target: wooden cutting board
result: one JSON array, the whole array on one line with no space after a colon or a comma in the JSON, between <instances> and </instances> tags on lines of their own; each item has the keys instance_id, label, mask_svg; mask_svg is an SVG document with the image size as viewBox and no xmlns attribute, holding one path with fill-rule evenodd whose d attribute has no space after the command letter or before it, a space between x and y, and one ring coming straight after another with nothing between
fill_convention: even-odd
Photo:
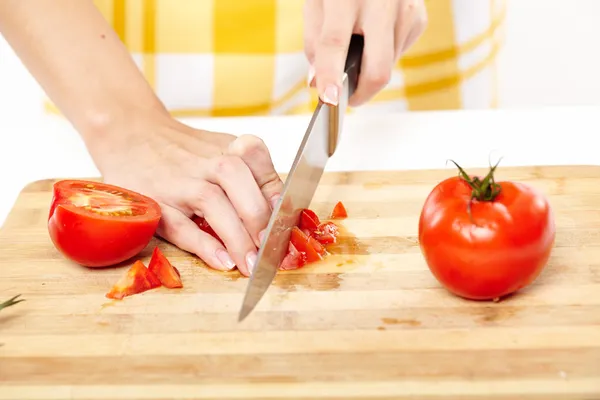
<instances>
[{"instance_id":1,"label":"wooden cutting board","mask_svg":"<svg viewBox=\"0 0 600 400\"><path fill-rule=\"evenodd\" d=\"M454 297L439 286L425 265L417 243L417 220L425 197L438 181L452 174L455 170L336 173L326 174L311 206L323 218L339 199L346 204L350 217L343 224L349 233L324 263L280 274L255 311L242 325L236 321L247 281L237 273L221 273L206 268L201 261L157 239L142 254L148 262L152 247L158 244L181 272L186 287L179 291L162 288L117 301L110 301L103 296L127 268L94 270L68 263L54 248L45 229L52 181L34 182L24 189L0 234L0 301L20 293L26 301L0 312L0 399L218 399L227 398L264 399L360 398L397 399L600 399L600 167L564 167L502 168L497 178L517 179L537 187L549 196L558 222L556 244L549 265L533 286L500 302L471 302Z\"/></svg>"}]
</instances>

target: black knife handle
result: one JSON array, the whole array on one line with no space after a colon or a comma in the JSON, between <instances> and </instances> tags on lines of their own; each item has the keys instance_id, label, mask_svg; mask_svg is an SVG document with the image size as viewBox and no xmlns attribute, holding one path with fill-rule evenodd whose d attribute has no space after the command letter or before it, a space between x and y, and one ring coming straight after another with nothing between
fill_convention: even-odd
<instances>
[{"instance_id":1,"label":"black knife handle","mask_svg":"<svg viewBox=\"0 0 600 400\"><path fill-rule=\"evenodd\" d=\"M348 97L350 98L354 93L358 84L359 75L360 75L364 44L364 37L361 35L353 34L348 49L344 70L348 76L349 90Z\"/></svg>"}]
</instances>

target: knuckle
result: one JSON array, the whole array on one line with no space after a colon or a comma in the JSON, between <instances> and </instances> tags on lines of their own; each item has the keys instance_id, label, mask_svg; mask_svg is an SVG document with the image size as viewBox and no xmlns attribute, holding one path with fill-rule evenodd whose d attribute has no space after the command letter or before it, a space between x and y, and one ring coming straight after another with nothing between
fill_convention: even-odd
<instances>
[{"instance_id":1,"label":"knuckle","mask_svg":"<svg viewBox=\"0 0 600 400\"><path fill-rule=\"evenodd\" d=\"M215 174L219 176L228 176L233 174L240 169L240 165L244 163L238 156L232 155L224 155L217 158L215 162Z\"/></svg>"},{"instance_id":2,"label":"knuckle","mask_svg":"<svg viewBox=\"0 0 600 400\"><path fill-rule=\"evenodd\" d=\"M346 45L347 39L345 36L343 31L338 29L332 29L330 30L325 30L320 37L319 42L322 46L327 47L338 48L342 48Z\"/></svg>"},{"instance_id":3,"label":"knuckle","mask_svg":"<svg viewBox=\"0 0 600 400\"><path fill-rule=\"evenodd\" d=\"M391 68L380 68L367 74L365 78L366 83L370 86L376 87L380 87L384 86L388 84L391 78Z\"/></svg>"},{"instance_id":4,"label":"knuckle","mask_svg":"<svg viewBox=\"0 0 600 400\"><path fill-rule=\"evenodd\" d=\"M276 186L282 184L282 180L277 172L273 170L269 173L265 175L263 182L262 187L272 186Z\"/></svg>"},{"instance_id":5,"label":"knuckle","mask_svg":"<svg viewBox=\"0 0 600 400\"><path fill-rule=\"evenodd\" d=\"M248 135L242 135L233 142L231 146L231 153L242 158L250 156L251 157L267 154L267 148L263 140L256 136L246 134Z\"/></svg>"},{"instance_id":6,"label":"knuckle","mask_svg":"<svg viewBox=\"0 0 600 400\"><path fill-rule=\"evenodd\" d=\"M268 206L265 201L265 203L258 203L255 205L249 207L244 211L240 217L244 224L249 226L249 230L254 231L254 233L258 234L259 230L265 227L268 223L270 215L270 210Z\"/></svg>"},{"instance_id":7,"label":"knuckle","mask_svg":"<svg viewBox=\"0 0 600 400\"><path fill-rule=\"evenodd\" d=\"M221 198L224 194L223 190L218 186L206 181L202 181L199 185L198 189L195 194L196 200L200 205L206 205L209 201L213 201L217 198Z\"/></svg>"}]
</instances>

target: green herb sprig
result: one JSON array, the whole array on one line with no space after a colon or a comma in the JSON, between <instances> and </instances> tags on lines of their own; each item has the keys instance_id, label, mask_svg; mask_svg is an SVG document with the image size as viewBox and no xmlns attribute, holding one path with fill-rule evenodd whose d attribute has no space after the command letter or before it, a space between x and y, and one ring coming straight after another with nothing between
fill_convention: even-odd
<instances>
[{"instance_id":1,"label":"green herb sprig","mask_svg":"<svg viewBox=\"0 0 600 400\"><path fill-rule=\"evenodd\" d=\"M6 301L2 303L0 303L0 310L1 310L10 306L12 306L20 302L24 301L26 300L22 299L17 300L21 295L19 294Z\"/></svg>"}]
</instances>

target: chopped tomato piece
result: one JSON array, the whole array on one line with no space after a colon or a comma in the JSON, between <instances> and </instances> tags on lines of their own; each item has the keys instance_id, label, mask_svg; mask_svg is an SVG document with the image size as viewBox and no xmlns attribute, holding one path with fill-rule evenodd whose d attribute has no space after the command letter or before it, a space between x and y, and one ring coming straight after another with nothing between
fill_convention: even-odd
<instances>
[{"instance_id":1,"label":"chopped tomato piece","mask_svg":"<svg viewBox=\"0 0 600 400\"><path fill-rule=\"evenodd\" d=\"M322 244L328 244L335 243L336 239L339 234L339 230L337 226L332 222L323 222L313 233L314 238Z\"/></svg>"},{"instance_id":2,"label":"chopped tomato piece","mask_svg":"<svg viewBox=\"0 0 600 400\"><path fill-rule=\"evenodd\" d=\"M315 243L319 243L313 238L312 242L310 241L310 237L305 234L297 227L293 227L291 234L291 242L294 246L297 249L301 252L306 254L306 261L310 263L310 262L314 262L322 259L321 250L315 247Z\"/></svg>"},{"instance_id":3,"label":"chopped tomato piece","mask_svg":"<svg viewBox=\"0 0 600 400\"><path fill-rule=\"evenodd\" d=\"M298 269L305 265L307 261L306 258L306 254L298 251L290 241L288 248L288 253L283 260L279 268L282 270L291 270Z\"/></svg>"},{"instance_id":4,"label":"chopped tomato piece","mask_svg":"<svg viewBox=\"0 0 600 400\"><path fill-rule=\"evenodd\" d=\"M332 220L333 219L344 219L348 217L345 207L341 201L335 205L331 215Z\"/></svg>"},{"instance_id":5,"label":"chopped tomato piece","mask_svg":"<svg viewBox=\"0 0 600 400\"><path fill-rule=\"evenodd\" d=\"M335 223L330 221L322 222L313 210L307 209L303 209L300 214L298 225L292 229L288 252L280 264L279 269L284 270L290 270L300 268L308 263L315 262L323 259L328 254L325 245L335 243L336 239L339 234L338 228ZM209 234L218 240L224 245L223 242L204 218L194 216L192 219L200 229ZM333 213L337 218L344 218L348 215L342 203L338 202Z\"/></svg>"},{"instance_id":6,"label":"chopped tomato piece","mask_svg":"<svg viewBox=\"0 0 600 400\"><path fill-rule=\"evenodd\" d=\"M320 221L318 217L313 211L308 209L304 209L301 213L300 218L300 222L299 227L303 230L307 230L311 232L317 229L317 228L320 223Z\"/></svg>"},{"instance_id":7,"label":"chopped tomato piece","mask_svg":"<svg viewBox=\"0 0 600 400\"><path fill-rule=\"evenodd\" d=\"M161 286L161 283L157 276L145 266L142 262L138 260L132 266L126 273L112 288L105 296L111 299L121 299L125 297L144 292Z\"/></svg>"},{"instance_id":8,"label":"chopped tomato piece","mask_svg":"<svg viewBox=\"0 0 600 400\"><path fill-rule=\"evenodd\" d=\"M182 288L183 286L179 273L172 265L160 250L158 247L155 247L149 264L148 269L158 277L163 286L170 288Z\"/></svg>"}]
</instances>

